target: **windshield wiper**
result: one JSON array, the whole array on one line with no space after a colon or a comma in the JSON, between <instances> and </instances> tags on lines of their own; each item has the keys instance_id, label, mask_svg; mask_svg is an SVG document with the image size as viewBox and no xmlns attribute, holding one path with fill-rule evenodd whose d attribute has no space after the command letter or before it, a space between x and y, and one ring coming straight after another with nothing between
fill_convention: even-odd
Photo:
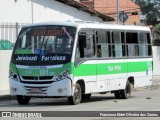
<instances>
[{"instance_id":1,"label":"windshield wiper","mask_svg":"<svg viewBox=\"0 0 160 120\"><path fill-rule=\"evenodd\" d=\"M36 43L27 47L26 49L28 49L35 45L36 45L41 42L41 40ZM41 38L40 37L40 39L41 39Z\"/></svg>"}]
</instances>

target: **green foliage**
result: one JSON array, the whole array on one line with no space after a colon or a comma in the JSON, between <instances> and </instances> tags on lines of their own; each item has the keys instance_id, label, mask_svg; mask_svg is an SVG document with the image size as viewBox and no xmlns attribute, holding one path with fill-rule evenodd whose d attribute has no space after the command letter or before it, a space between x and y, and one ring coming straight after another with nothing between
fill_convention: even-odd
<instances>
[{"instance_id":1,"label":"green foliage","mask_svg":"<svg viewBox=\"0 0 160 120\"><path fill-rule=\"evenodd\" d=\"M152 33L153 35L153 46L160 46L160 23L156 25L155 25L152 32L154 33Z\"/></svg>"},{"instance_id":2,"label":"green foliage","mask_svg":"<svg viewBox=\"0 0 160 120\"><path fill-rule=\"evenodd\" d=\"M160 23L154 26L154 30L160 30Z\"/></svg>"},{"instance_id":3,"label":"green foliage","mask_svg":"<svg viewBox=\"0 0 160 120\"><path fill-rule=\"evenodd\" d=\"M157 18L160 18L160 6L159 8L160 4L160 0L134 0L136 4L137 3L139 5L140 5L142 13L146 15L146 21L148 25L154 25L158 24Z\"/></svg>"}]
</instances>

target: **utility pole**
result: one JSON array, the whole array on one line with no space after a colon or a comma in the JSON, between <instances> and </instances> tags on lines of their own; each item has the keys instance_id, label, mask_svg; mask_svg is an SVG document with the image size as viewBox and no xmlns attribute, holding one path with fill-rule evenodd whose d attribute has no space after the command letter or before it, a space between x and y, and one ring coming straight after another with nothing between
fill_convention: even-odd
<instances>
[{"instance_id":1,"label":"utility pole","mask_svg":"<svg viewBox=\"0 0 160 120\"><path fill-rule=\"evenodd\" d=\"M117 24L119 24L119 0L116 0L116 8L117 20Z\"/></svg>"}]
</instances>

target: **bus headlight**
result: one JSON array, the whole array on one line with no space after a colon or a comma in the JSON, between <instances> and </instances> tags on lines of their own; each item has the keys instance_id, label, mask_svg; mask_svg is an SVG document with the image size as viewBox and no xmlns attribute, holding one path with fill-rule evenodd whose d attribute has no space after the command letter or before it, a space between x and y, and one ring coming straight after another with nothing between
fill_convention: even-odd
<instances>
[{"instance_id":1,"label":"bus headlight","mask_svg":"<svg viewBox=\"0 0 160 120\"><path fill-rule=\"evenodd\" d=\"M56 78L55 76L55 81L62 80L68 77L69 71L69 69L66 70L60 74L58 75L57 76Z\"/></svg>"},{"instance_id":2,"label":"bus headlight","mask_svg":"<svg viewBox=\"0 0 160 120\"><path fill-rule=\"evenodd\" d=\"M58 78L60 81L63 77L63 75L59 74L58 77Z\"/></svg>"},{"instance_id":3,"label":"bus headlight","mask_svg":"<svg viewBox=\"0 0 160 120\"><path fill-rule=\"evenodd\" d=\"M68 73L67 72L63 72L63 77L67 77L68 75Z\"/></svg>"},{"instance_id":4,"label":"bus headlight","mask_svg":"<svg viewBox=\"0 0 160 120\"><path fill-rule=\"evenodd\" d=\"M15 74L11 68L10 67L9 76L10 78L14 80L19 81L18 76L16 73Z\"/></svg>"}]
</instances>

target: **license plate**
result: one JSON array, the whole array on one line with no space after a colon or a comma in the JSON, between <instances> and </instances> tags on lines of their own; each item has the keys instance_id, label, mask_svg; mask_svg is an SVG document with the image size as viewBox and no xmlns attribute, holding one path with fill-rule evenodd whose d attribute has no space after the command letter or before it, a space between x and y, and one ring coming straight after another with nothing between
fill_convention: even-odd
<instances>
[{"instance_id":1,"label":"license plate","mask_svg":"<svg viewBox=\"0 0 160 120\"><path fill-rule=\"evenodd\" d=\"M31 89L30 92L33 93L41 93L42 92L41 89Z\"/></svg>"}]
</instances>

